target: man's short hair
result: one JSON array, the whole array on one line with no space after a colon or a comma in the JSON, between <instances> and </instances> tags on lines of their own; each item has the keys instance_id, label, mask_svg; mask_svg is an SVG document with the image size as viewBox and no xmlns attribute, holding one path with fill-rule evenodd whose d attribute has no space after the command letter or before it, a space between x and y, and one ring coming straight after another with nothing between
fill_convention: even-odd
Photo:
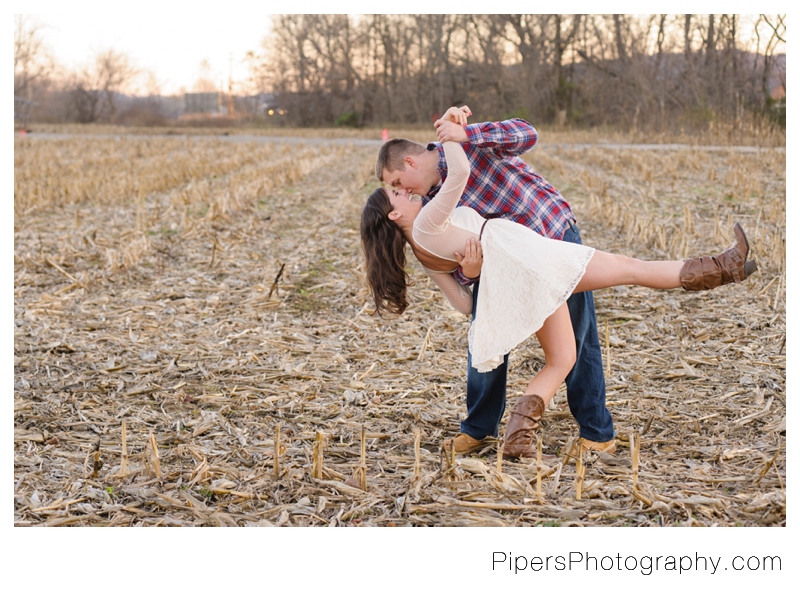
<instances>
[{"instance_id":1,"label":"man's short hair","mask_svg":"<svg viewBox=\"0 0 800 593\"><path fill-rule=\"evenodd\" d=\"M415 155L422 154L426 150L425 146L407 139L401 138L395 138L384 143L381 147L376 161L375 170L376 176L379 181L383 181L383 174L384 170L392 171L405 170L404 158L409 155Z\"/></svg>"}]
</instances>

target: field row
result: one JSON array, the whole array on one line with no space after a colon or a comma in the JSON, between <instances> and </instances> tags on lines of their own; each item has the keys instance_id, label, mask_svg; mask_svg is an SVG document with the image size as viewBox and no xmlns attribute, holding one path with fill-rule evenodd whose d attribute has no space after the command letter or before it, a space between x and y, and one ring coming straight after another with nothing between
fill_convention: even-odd
<instances>
[{"instance_id":1,"label":"field row","mask_svg":"<svg viewBox=\"0 0 800 593\"><path fill-rule=\"evenodd\" d=\"M416 263L410 264L412 306L398 320L374 317L364 283L357 219L373 187L374 147L314 143L244 147L208 140L186 148L177 139L122 139L97 147L92 138L43 143L14 155L36 197L19 195L15 221L14 390L15 440L14 521L20 525L784 525L786 520L785 174L763 155L610 152L599 148L548 149L544 143L526 158L572 203L586 244L647 259L716 252L731 242L729 220L743 222L761 269L744 285L730 285L708 293L664 292L625 287L595 293L608 392L620 448L615 456L586 456L581 500L577 500L578 468L565 455L578 433L562 390L546 413L540 434L549 460L538 499L535 463L498 463L495 448L447 467L438 453L441 440L455 434L464 411L467 317L453 311ZM509 396L517 396L544 361L534 338L511 353ZM61 151L70 156L78 184L68 198L59 188L68 176L56 164L34 171ZM633 487L631 434L641 436L637 487ZM124 163L133 172L115 177L106 162ZM103 187L102 198L77 188ZM187 162L183 151L194 151L198 163Z\"/></svg>"}]
</instances>

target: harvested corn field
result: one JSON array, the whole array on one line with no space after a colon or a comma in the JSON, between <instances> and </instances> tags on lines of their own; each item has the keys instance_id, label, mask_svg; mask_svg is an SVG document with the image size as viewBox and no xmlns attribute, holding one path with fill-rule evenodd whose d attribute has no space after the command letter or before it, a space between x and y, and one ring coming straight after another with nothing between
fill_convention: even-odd
<instances>
[{"instance_id":1,"label":"harvested corn field","mask_svg":"<svg viewBox=\"0 0 800 593\"><path fill-rule=\"evenodd\" d=\"M744 225L760 270L746 282L702 294L623 287L595 293L610 408L618 434L616 454L569 455L578 433L562 390L551 403L541 429L543 462L499 462L496 448L455 460L440 456L440 441L456 433L464 408L468 319L452 309L414 262L411 308L398 320L375 317L364 282L358 230L361 205L377 184L372 174L378 144L283 140L244 142L188 136L74 136L15 140L14 397L14 525L251 525L346 526L667 525L778 526L786 523L786 285L785 154L780 151L639 150L547 144L546 133L527 160L564 194L577 215L585 244L649 260L715 253L729 246L733 221ZM534 338L511 354L509 392L512 403L544 360Z\"/></svg>"}]
</instances>

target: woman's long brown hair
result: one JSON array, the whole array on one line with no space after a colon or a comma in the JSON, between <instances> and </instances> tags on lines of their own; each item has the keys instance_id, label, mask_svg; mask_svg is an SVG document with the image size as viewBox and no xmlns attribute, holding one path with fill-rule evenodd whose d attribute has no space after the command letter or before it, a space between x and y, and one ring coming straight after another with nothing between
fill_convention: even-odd
<instances>
[{"instance_id":1,"label":"woman's long brown hair","mask_svg":"<svg viewBox=\"0 0 800 593\"><path fill-rule=\"evenodd\" d=\"M366 275L373 297L377 313L382 316L383 310L399 315L408 307L407 288L410 282L406 269L405 247L407 242L400 229L388 216L393 209L388 196L384 189L377 189L369 196L361 216L361 235L362 245L366 260Z\"/></svg>"}]
</instances>

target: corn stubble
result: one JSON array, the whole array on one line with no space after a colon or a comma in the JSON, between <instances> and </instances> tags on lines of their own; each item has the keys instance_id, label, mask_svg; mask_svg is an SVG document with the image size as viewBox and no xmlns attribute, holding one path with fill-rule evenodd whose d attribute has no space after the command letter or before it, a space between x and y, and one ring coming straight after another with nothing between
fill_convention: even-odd
<instances>
[{"instance_id":1,"label":"corn stubble","mask_svg":"<svg viewBox=\"0 0 800 593\"><path fill-rule=\"evenodd\" d=\"M732 220L745 227L760 269L746 284L701 294L620 288L595 293L609 401L619 437L615 455L585 452L578 461L567 454L578 435L561 390L545 414L536 458L519 462L498 459L495 449L467 458L440 457L439 442L455 433L464 411L464 372L468 319L452 310L416 264L410 262L412 307L398 320L376 318L364 284L358 232L359 209L373 188L374 147L325 143L253 145L154 136L110 138L78 137L15 144L15 375L14 522L19 525L784 525L786 520L785 377L785 156L778 152L607 150L548 146L546 135L528 159L570 202L580 223L584 244L647 259L713 253L729 245ZM509 393L521 393L543 359L533 338L511 354Z\"/></svg>"}]
</instances>

